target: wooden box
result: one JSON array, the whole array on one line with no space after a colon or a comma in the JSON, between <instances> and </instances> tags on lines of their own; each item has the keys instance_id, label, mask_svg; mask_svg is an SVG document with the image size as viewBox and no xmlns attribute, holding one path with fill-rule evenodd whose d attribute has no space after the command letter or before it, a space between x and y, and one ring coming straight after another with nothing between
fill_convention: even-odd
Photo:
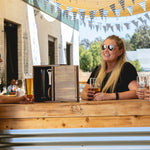
<instances>
[{"instance_id":1,"label":"wooden box","mask_svg":"<svg viewBox=\"0 0 150 150\"><path fill-rule=\"evenodd\" d=\"M62 101L66 102L73 101L79 101L79 67L76 65L50 65L44 66L46 65L42 65L38 66L33 66L33 70L34 86L34 90L35 102L42 102L47 101L58 102Z\"/></svg>"}]
</instances>

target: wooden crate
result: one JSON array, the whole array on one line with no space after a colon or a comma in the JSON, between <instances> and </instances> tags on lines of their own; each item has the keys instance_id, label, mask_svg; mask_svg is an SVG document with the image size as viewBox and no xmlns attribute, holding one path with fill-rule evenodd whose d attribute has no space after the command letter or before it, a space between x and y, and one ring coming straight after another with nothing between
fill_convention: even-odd
<instances>
[{"instance_id":1,"label":"wooden crate","mask_svg":"<svg viewBox=\"0 0 150 150\"><path fill-rule=\"evenodd\" d=\"M34 88L35 102L39 102L50 101L54 102L67 101L79 101L79 69L77 65L51 65L43 66L39 65L41 66L33 66L33 72L34 84ZM50 69L51 71L51 87L49 84L49 78L47 70Z\"/></svg>"}]
</instances>

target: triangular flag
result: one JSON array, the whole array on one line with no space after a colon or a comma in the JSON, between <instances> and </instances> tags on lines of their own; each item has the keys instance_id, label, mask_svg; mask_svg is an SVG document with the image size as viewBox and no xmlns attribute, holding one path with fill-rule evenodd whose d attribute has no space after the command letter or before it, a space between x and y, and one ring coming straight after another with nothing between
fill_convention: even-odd
<instances>
[{"instance_id":1,"label":"triangular flag","mask_svg":"<svg viewBox=\"0 0 150 150\"><path fill-rule=\"evenodd\" d=\"M104 17L107 17L108 11L109 10L105 10L103 11Z\"/></svg>"},{"instance_id":2,"label":"triangular flag","mask_svg":"<svg viewBox=\"0 0 150 150\"><path fill-rule=\"evenodd\" d=\"M113 26L110 26L110 27L112 31L113 33L114 31Z\"/></svg>"},{"instance_id":3,"label":"triangular flag","mask_svg":"<svg viewBox=\"0 0 150 150\"><path fill-rule=\"evenodd\" d=\"M104 31L106 34L107 28L106 30L106 26L103 26Z\"/></svg>"},{"instance_id":4,"label":"triangular flag","mask_svg":"<svg viewBox=\"0 0 150 150\"><path fill-rule=\"evenodd\" d=\"M137 27L138 27L138 20L137 22L134 20L130 21Z\"/></svg>"},{"instance_id":5,"label":"triangular flag","mask_svg":"<svg viewBox=\"0 0 150 150\"><path fill-rule=\"evenodd\" d=\"M120 17L120 13L121 9L117 9L116 8L115 13L117 16L118 17Z\"/></svg>"},{"instance_id":6,"label":"triangular flag","mask_svg":"<svg viewBox=\"0 0 150 150\"><path fill-rule=\"evenodd\" d=\"M104 9L102 8L103 9L99 9L99 13L102 18L104 15L103 13Z\"/></svg>"},{"instance_id":7,"label":"triangular flag","mask_svg":"<svg viewBox=\"0 0 150 150\"><path fill-rule=\"evenodd\" d=\"M146 8L145 1L142 2L138 4L144 9L142 10L146 11Z\"/></svg>"},{"instance_id":8,"label":"triangular flag","mask_svg":"<svg viewBox=\"0 0 150 150\"><path fill-rule=\"evenodd\" d=\"M116 15L115 12L115 4L111 4L113 5L110 5L110 7L112 10L114 14L115 15Z\"/></svg>"},{"instance_id":9,"label":"triangular flag","mask_svg":"<svg viewBox=\"0 0 150 150\"><path fill-rule=\"evenodd\" d=\"M147 19L143 20L143 25L145 25L146 27L147 23L147 20L145 20Z\"/></svg>"},{"instance_id":10,"label":"triangular flag","mask_svg":"<svg viewBox=\"0 0 150 150\"><path fill-rule=\"evenodd\" d=\"M144 16L149 20L150 20L150 18L147 12Z\"/></svg>"},{"instance_id":11,"label":"triangular flag","mask_svg":"<svg viewBox=\"0 0 150 150\"><path fill-rule=\"evenodd\" d=\"M58 17L61 17L61 8L59 7L57 7Z\"/></svg>"},{"instance_id":12,"label":"triangular flag","mask_svg":"<svg viewBox=\"0 0 150 150\"><path fill-rule=\"evenodd\" d=\"M130 14L132 15L133 13L133 6L128 6L127 8Z\"/></svg>"},{"instance_id":13,"label":"triangular flag","mask_svg":"<svg viewBox=\"0 0 150 150\"><path fill-rule=\"evenodd\" d=\"M81 12L81 14L80 12L82 20L84 23L85 16L85 12Z\"/></svg>"},{"instance_id":14,"label":"triangular flag","mask_svg":"<svg viewBox=\"0 0 150 150\"><path fill-rule=\"evenodd\" d=\"M120 24L116 24L116 27L119 32L120 30Z\"/></svg>"},{"instance_id":15,"label":"triangular flag","mask_svg":"<svg viewBox=\"0 0 150 150\"><path fill-rule=\"evenodd\" d=\"M143 23L143 19L141 17L137 18Z\"/></svg>"},{"instance_id":16,"label":"triangular flag","mask_svg":"<svg viewBox=\"0 0 150 150\"><path fill-rule=\"evenodd\" d=\"M90 11L89 14L90 12L90 16L91 20L94 19L96 11Z\"/></svg>"},{"instance_id":17,"label":"triangular flag","mask_svg":"<svg viewBox=\"0 0 150 150\"><path fill-rule=\"evenodd\" d=\"M89 26L92 30L92 21L89 21Z\"/></svg>"},{"instance_id":18,"label":"triangular flag","mask_svg":"<svg viewBox=\"0 0 150 150\"><path fill-rule=\"evenodd\" d=\"M73 20L75 21L76 20L77 12L73 12Z\"/></svg>"},{"instance_id":19,"label":"triangular flag","mask_svg":"<svg viewBox=\"0 0 150 150\"><path fill-rule=\"evenodd\" d=\"M133 4L135 4L135 0L132 0Z\"/></svg>"},{"instance_id":20,"label":"triangular flag","mask_svg":"<svg viewBox=\"0 0 150 150\"><path fill-rule=\"evenodd\" d=\"M119 2L123 10L124 12L125 10L125 4L124 0L120 0Z\"/></svg>"},{"instance_id":21,"label":"triangular flag","mask_svg":"<svg viewBox=\"0 0 150 150\"><path fill-rule=\"evenodd\" d=\"M96 25L96 30L98 33L99 27L99 25Z\"/></svg>"},{"instance_id":22,"label":"triangular flag","mask_svg":"<svg viewBox=\"0 0 150 150\"><path fill-rule=\"evenodd\" d=\"M129 29L130 29L129 25L131 24L129 23L124 23L124 24L128 30Z\"/></svg>"},{"instance_id":23,"label":"triangular flag","mask_svg":"<svg viewBox=\"0 0 150 150\"><path fill-rule=\"evenodd\" d=\"M46 9L48 1L46 0L44 0L44 5L45 9Z\"/></svg>"},{"instance_id":24,"label":"triangular flag","mask_svg":"<svg viewBox=\"0 0 150 150\"><path fill-rule=\"evenodd\" d=\"M54 11L54 6L55 5L51 4L51 13L55 12Z\"/></svg>"},{"instance_id":25,"label":"triangular flag","mask_svg":"<svg viewBox=\"0 0 150 150\"><path fill-rule=\"evenodd\" d=\"M65 14L67 19L68 19L69 11L67 10L65 10Z\"/></svg>"},{"instance_id":26,"label":"triangular flag","mask_svg":"<svg viewBox=\"0 0 150 150\"><path fill-rule=\"evenodd\" d=\"M107 28L107 32L111 26L111 24L107 23L106 26Z\"/></svg>"}]
</instances>

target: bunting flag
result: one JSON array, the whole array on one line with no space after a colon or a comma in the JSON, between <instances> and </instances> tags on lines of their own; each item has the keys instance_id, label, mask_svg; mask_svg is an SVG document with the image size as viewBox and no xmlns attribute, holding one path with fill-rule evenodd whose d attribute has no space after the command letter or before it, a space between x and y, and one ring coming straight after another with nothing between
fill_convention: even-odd
<instances>
[{"instance_id":1,"label":"bunting flag","mask_svg":"<svg viewBox=\"0 0 150 150\"><path fill-rule=\"evenodd\" d=\"M93 20L95 16L96 11L90 11L89 14L90 12L90 16L91 20Z\"/></svg>"},{"instance_id":2,"label":"bunting flag","mask_svg":"<svg viewBox=\"0 0 150 150\"><path fill-rule=\"evenodd\" d=\"M81 13L81 18L84 23L85 17L85 12L81 12L80 15Z\"/></svg>"},{"instance_id":3,"label":"bunting flag","mask_svg":"<svg viewBox=\"0 0 150 150\"><path fill-rule=\"evenodd\" d=\"M107 28L106 30L106 26L103 26L103 28L106 34Z\"/></svg>"},{"instance_id":4,"label":"bunting flag","mask_svg":"<svg viewBox=\"0 0 150 150\"><path fill-rule=\"evenodd\" d=\"M65 15L68 20L69 12L68 10L67 10L65 10Z\"/></svg>"},{"instance_id":5,"label":"bunting flag","mask_svg":"<svg viewBox=\"0 0 150 150\"><path fill-rule=\"evenodd\" d=\"M61 17L61 8L59 7L57 7L58 17Z\"/></svg>"},{"instance_id":6,"label":"bunting flag","mask_svg":"<svg viewBox=\"0 0 150 150\"><path fill-rule=\"evenodd\" d=\"M111 24L107 23L106 25L107 31L108 31L111 26Z\"/></svg>"},{"instance_id":7,"label":"bunting flag","mask_svg":"<svg viewBox=\"0 0 150 150\"><path fill-rule=\"evenodd\" d=\"M112 10L114 14L115 15L116 15L115 12L115 4L111 4L113 5L110 5L110 7Z\"/></svg>"},{"instance_id":8,"label":"bunting flag","mask_svg":"<svg viewBox=\"0 0 150 150\"><path fill-rule=\"evenodd\" d=\"M102 8L103 9L99 9L99 13L102 18L103 18L104 14L103 13L104 9Z\"/></svg>"},{"instance_id":9,"label":"bunting flag","mask_svg":"<svg viewBox=\"0 0 150 150\"><path fill-rule=\"evenodd\" d=\"M120 24L116 24L116 27L119 32L121 28L120 25Z\"/></svg>"},{"instance_id":10,"label":"bunting flag","mask_svg":"<svg viewBox=\"0 0 150 150\"><path fill-rule=\"evenodd\" d=\"M135 0L132 0L133 4L135 4Z\"/></svg>"},{"instance_id":11,"label":"bunting flag","mask_svg":"<svg viewBox=\"0 0 150 150\"><path fill-rule=\"evenodd\" d=\"M114 31L114 30L113 26L110 26L110 27L112 31L113 33Z\"/></svg>"},{"instance_id":12,"label":"bunting flag","mask_svg":"<svg viewBox=\"0 0 150 150\"><path fill-rule=\"evenodd\" d=\"M150 19L150 18L147 12L146 14L143 15L146 17L149 21Z\"/></svg>"},{"instance_id":13,"label":"bunting flag","mask_svg":"<svg viewBox=\"0 0 150 150\"><path fill-rule=\"evenodd\" d=\"M117 9L116 8L115 13L117 16L118 17L120 17L120 13L121 9Z\"/></svg>"},{"instance_id":14,"label":"bunting flag","mask_svg":"<svg viewBox=\"0 0 150 150\"><path fill-rule=\"evenodd\" d=\"M44 4L45 10L47 7L47 5L48 1L46 0L44 0Z\"/></svg>"},{"instance_id":15,"label":"bunting flag","mask_svg":"<svg viewBox=\"0 0 150 150\"><path fill-rule=\"evenodd\" d=\"M89 21L89 26L92 30L92 21Z\"/></svg>"},{"instance_id":16,"label":"bunting flag","mask_svg":"<svg viewBox=\"0 0 150 150\"><path fill-rule=\"evenodd\" d=\"M76 21L77 12L73 12L73 20Z\"/></svg>"},{"instance_id":17,"label":"bunting flag","mask_svg":"<svg viewBox=\"0 0 150 150\"><path fill-rule=\"evenodd\" d=\"M55 12L54 11L54 6L55 5L51 4L51 13Z\"/></svg>"},{"instance_id":18,"label":"bunting flag","mask_svg":"<svg viewBox=\"0 0 150 150\"><path fill-rule=\"evenodd\" d=\"M145 1L142 2L138 4L144 9L142 10L146 11L146 8Z\"/></svg>"},{"instance_id":19,"label":"bunting flag","mask_svg":"<svg viewBox=\"0 0 150 150\"><path fill-rule=\"evenodd\" d=\"M123 10L124 12L125 10L125 4L124 0L120 0L119 2Z\"/></svg>"},{"instance_id":20,"label":"bunting flag","mask_svg":"<svg viewBox=\"0 0 150 150\"><path fill-rule=\"evenodd\" d=\"M143 19L141 17L137 18L143 23Z\"/></svg>"},{"instance_id":21,"label":"bunting flag","mask_svg":"<svg viewBox=\"0 0 150 150\"><path fill-rule=\"evenodd\" d=\"M143 25L147 26L147 20L145 20L147 19L143 20Z\"/></svg>"},{"instance_id":22,"label":"bunting flag","mask_svg":"<svg viewBox=\"0 0 150 150\"><path fill-rule=\"evenodd\" d=\"M138 20L137 22L134 20L130 21L137 27L138 27Z\"/></svg>"},{"instance_id":23,"label":"bunting flag","mask_svg":"<svg viewBox=\"0 0 150 150\"><path fill-rule=\"evenodd\" d=\"M96 25L96 30L98 33L99 27L99 25Z\"/></svg>"},{"instance_id":24,"label":"bunting flag","mask_svg":"<svg viewBox=\"0 0 150 150\"><path fill-rule=\"evenodd\" d=\"M133 13L133 6L128 6L127 8L130 14L132 15Z\"/></svg>"},{"instance_id":25,"label":"bunting flag","mask_svg":"<svg viewBox=\"0 0 150 150\"><path fill-rule=\"evenodd\" d=\"M130 30L130 25L129 27L130 23L124 23L124 24L128 30L129 28Z\"/></svg>"},{"instance_id":26,"label":"bunting flag","mask_svg":"<svg viewBox=\"0 0 150 150\"><path fill-rule=\"evenodd\" d=\"M104 17L107 17L108 11L109 10L105 10L103 11Z\"/></svg>"}]
</instances>

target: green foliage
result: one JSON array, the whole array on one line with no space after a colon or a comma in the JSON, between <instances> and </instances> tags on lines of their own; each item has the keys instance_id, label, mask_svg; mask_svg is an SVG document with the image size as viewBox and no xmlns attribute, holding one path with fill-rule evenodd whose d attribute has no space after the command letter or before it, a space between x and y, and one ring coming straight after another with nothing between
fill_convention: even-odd
<instances>
[{"instance_id":1,"label":"green foliage","mask_svg":"<svg viewBox=\"0 0 150 150\"><path fill-rule=\"evenodd\" d=\"M142 70L140 66L140 64L138 60L134 60L136 61L130 61L131 64L136 68L137 72L141 72Z\"/></svg>"},{"instance_id":2,"label":"green foliage","mask_svg":"<svg viewBox=\"0 0 150 150\"><path fill-rule=\"evenodd\" d=\"M149 43L150 39L150 27L148 26L142 26L138 28L133 35L130 40L130 42L132 45L132 50L134 50L144 48L150 48L150 41Z\"/></svg>"},{"instance_id":3,"label":"green foliage","mask_svg":"<svg viewBox=\"0 0 150 150\"><path fill-rule=\"evenodd\" d=\"M83 52L82 51L80 58L80 68L84 71L91 71L91 69L93 65L93 60L92 53L88 50Z\"/></svg>"},{"instance_id":4,"label":"green foliage","mask_svg":"<svg viewBox=\"0 0 150 150\"><path fill-rule=\"evenodd\" d=\"M93 58L93 63L92 70L98 65L101 63L101 58L102 60L101 55L101 47L100 49L101 42L99 41L95 41L97 42L94 42L91 46L89 50L92 54Z\"/></svg>"},{"instance_id":5,"label":"green foliage","mask_svg":"<svg viewBox=\"0 0 150 150\"><path fill-rule=\"evenodd\" d=\"M92 71L95 67L101 63L101 47L100 49L101 42L99 41L95 41L94 43L93 41L89 47L89 49L87 49L81 44L79 48L79 54L80 64L80 68L84 71Z\"/></svg>"}]
</instances>

